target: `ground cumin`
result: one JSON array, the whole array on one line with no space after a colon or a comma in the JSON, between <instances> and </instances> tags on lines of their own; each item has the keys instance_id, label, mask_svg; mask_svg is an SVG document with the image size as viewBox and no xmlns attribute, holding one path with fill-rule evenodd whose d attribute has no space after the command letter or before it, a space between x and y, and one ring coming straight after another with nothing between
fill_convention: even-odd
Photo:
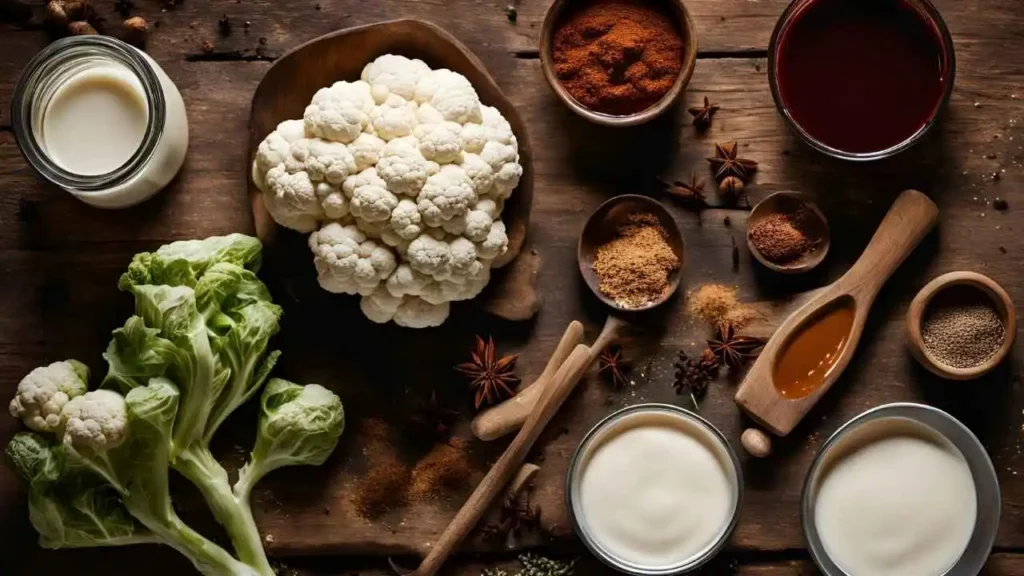
<instances>
[{"instance_id":1,"label":"ground cumin","mask_svg":"<svg viewBox=\"0 0 1024 576\"><path fill-rule=\"evenodd\" d=\"M408 498L412 501L438 498L449 492L467 487L473 470L467 454L465 439L453 438L447 443L436 444L415 466L411 473L411 482L408 489Z\"/></svg>"},{"instance_id":2,"label":"ground cumin","mask_svg":"<svg viewBox=\"0 0 1024 576\"><path fill-rule=\"evenodd\" d=\"M806 254L815 247L815 243L805 231L806 223L808 216L805 210L799 210L793 213L777 213L767 216L750 227L749 234L750 238L756 249L769 261L779 264L783 264L797 259Z\"/></svg>"},{"instance_id":3,"label":"ground cumin","mask_svg":"<svg viewBox=\"0 0 1024 576\"><path fill-rule=\"evenodd\" d=\"M705 284L691 291L688 296L688 310L691 315L695 316L716 327L725 324L732 325L736 330L763 316L754 308L740 302L737 297L738 288L716 284Z\"/></svg>"},{"instance_id":4,"label":"ground cumin","mask_svg":"<svg viewBox=\"0 0 1024 576\"><path fill-rule=\"evenodd\" d=\"M411 479L411 471L400 459L391 445L391 429L387 423L374 419L365 419L360 426L360 436L365 439L364 452L368 462L368 471L358 480L351 502L359 515L367 519L375 519L392 509L403 506L407 501L407 494Z\"/></svg>"},{"instance_id":5,"label":"ground cumin","mask_svg":"<svg viewBox=\"0 0 1024 576\"><path fill-rule=\"evenodd\" d=\"M654 215L647 213L629 214L624 224L619 227L616 238L598 247L593 268L600 280L599 290L625 308L638 308L660 298L669 288L669 274L679 268L680 262L666 240L667 235Z\"/></svg>"},{"instance_id":6,"label":"ground cumin","mask_svg":"<svg viewBox=\"0 0 1024 576\"><path fill-rule=\"evenodd\" d=\"M650 2L642 0L596 0L570 13L557 26L553 36L552 51L556 76L575 100L591 110L617 115L628 115L647 109L658 101L671 89L682 67L683 39L673 19L664 11Z\"/></svg>"}]
</instances>

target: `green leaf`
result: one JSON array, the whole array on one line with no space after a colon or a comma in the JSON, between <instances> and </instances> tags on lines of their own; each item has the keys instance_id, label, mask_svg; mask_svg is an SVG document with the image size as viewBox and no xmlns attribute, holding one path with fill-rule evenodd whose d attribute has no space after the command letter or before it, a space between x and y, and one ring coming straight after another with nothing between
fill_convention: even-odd
<instances>
[{"instance_id":1,"label":"green leaf","mask_svg":"<svg viewBox=\"0 0 1024 576\"><path fill-rule=\"evenodd\" d=\"M119 288L125 292L137 285L158 284L176 286L194 286L198 280L210 267L219 262L227 262L254 271L258 270L261 260L262 246L258 239L240 234L232 234L227 236L213 237L202 240L179 241L162 246L154 253L141 253L136 255L119 282Z\"/></svg>"},{"instance_id":2,"label":"green leaf","mask_svg":"<svg viewBox=\"0 0 1024 576\"><path fill-rule=\"evenodd\" d=\"M140 316L131 316L123 327L114 331L112 339L103 357L108 362L108 372L103 382L102 387L114 387L125 393L134 388L145 385L152 378L165 375L169 365L177 357L178 352L173 343L159 336L161 330L154 328L148 328Z\"/></svg>"},{"instance_id":3,"label":"green leaf","mask_svg":"<svg viewBox=\"0 0 1024 576\"><path fill-rule=\"evenodd\" d=\"M35 432L20 432L11 439L6 448L5 455L8 466L32 486L51 484L58 479L64 467L65 455L60 445L55 445L51 439Z\"/></svg>"},{"instance_id":4,"label":"green leaf","mask_svg":"<svg viewBox=\"0 0 1024 576\"><path fill-rule=\"evenodd\" d=\"M128 494L125 498L126 506L146 524L167 524L172 515L168 484L168 471L170 455L171 437L179 404L180 395L176 386L165 378L155 378L146 386L132 389L126 396L127 412L128 440L112 454L111 458L124 481Z\"/></svg>"},{"instance_id":5,"label":"green leaf","mask_svg":"<svg viewBox=\"0 0 1024 576\"><path fill-rule=\"evenodd\" d=\"M31 487L29 494L29 520L40 536L40 545L48 548L115 546L156 541L155 537L135 520L122 504L116 491L98 477L83 469L76 469L63 477L59 483L51 488Z\"/></svg>"}]
</instances>

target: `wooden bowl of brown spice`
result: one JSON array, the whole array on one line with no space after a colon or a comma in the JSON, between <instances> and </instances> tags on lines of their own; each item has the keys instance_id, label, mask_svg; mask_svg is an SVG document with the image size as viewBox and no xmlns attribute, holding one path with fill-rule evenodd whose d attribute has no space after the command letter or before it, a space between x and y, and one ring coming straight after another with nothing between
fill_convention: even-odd
<instances>
[{"instance_id":1,"label":"wooden bowl of brown spice","mask_svg":"<svg viewBox=\"0 0 1024 576\"><path fill-rule=\"evenodd\" d=\"M941 377L956 380L967 380L977 378L991 371L1004 359L1012 347L1016 333L1016 317L1014 304L1005 290L991 278L975 272L957 270L935 278L920 290L913 300L907 314L908 343L913 356L928 370Z\"/></svg>"},{"instance_id":2,"label":"wooden bowl of brown spice","mask_svg":"<svg viewBox=\"0 0 1024 576\"><path fill-rule=\"evenodd\" d=\"M678 289L684 258L684 244L680 230L671 215L662 204L645 196L637 195L621 195L606 201L588 219L578 243L578 262L580 271L589 288L601 301L617 310L628 311L649 310L667 301Z\"/></svg>"},{"instance_id":3,"label":"wooden bowl of brown spice","mask_svg":"<svg viewBox=\"0 0 1024 576\"><path fill-rule=\"evenodd\" d=\"M775 193L765 198L754 207L747 220L747 244L754 257L763 265L773 271L788 274L795 274L809 271L822 262L827 254L830 246L830 230L825 216L807 196L798 192L785 191Z\"/></svg>"},{"instance_id":4,"label":"wooden bowl of brown spice","mask_svg":"<svg viewBox=\"0 0 1024 576\"><path fill-rule=\"evenodd\" d=\"M693 73L697 54L697 37L696 28L682 0L554 0L547 12L540 36L540 60L545 77L557 96L578 115L594 123L609 126L633 126L652 120L673 106L680 98Z\"/></svg>"}]
</instances>

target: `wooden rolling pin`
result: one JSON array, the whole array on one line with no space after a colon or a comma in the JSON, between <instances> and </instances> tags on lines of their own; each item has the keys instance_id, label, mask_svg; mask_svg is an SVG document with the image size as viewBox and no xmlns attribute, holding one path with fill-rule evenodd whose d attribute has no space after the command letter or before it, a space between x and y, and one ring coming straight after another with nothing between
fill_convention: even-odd
<instances>
[{"instance_id":1,"label":"wooden rolling pin","mask_svg":"<svg viewBox=\"0 0 1024 576\"><path fill-rule=\"evenodd\" d=\"M531 385L522 390L515 397L482 412L472 420L471 429L476 437L485 441L495 440L520 428L527 419L545 389L550 383L553 375L574 345L583 340L583 326L574 320L568 327L542 375ZM588 366L594 362L608 345L620 338L628 324L614 316L609 316L601 332L590 348Z\"/></svg>"},{"instance_id":2,"label":"wooden rolling pin","mask_svg":"<svg viewBox=\"0 0 1024 576\"><path fill-rule=\"evenodd\" d=\"M572 321L567 328L541 375L531 383L521 388L515 396L478 414L472 421L471 428L475 436L481 440L488 441L494 440L514 431L520 427L544 390L575 347L583 341L584 331L583 325L578 321Z\"/></svg>"},{"instance_id":3,"label":"wooden rolling pin","mask_svg":"<svg viewBox=\"0 0 1024 576\"><path fill-rule=\"evenodd\" d=\"M493 502L501 493L523 463L534 444L552 418L570 394L590 364L590 348L581 344L575 347L548 385L518 434L459 511L413 574L417 576L435 576L449 557L470 533Z\"/></svg>"}]
</instances>

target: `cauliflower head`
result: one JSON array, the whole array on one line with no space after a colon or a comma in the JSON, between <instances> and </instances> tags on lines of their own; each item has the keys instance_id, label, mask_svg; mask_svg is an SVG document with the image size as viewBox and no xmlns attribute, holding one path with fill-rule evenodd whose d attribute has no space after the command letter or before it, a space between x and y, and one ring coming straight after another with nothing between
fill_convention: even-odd
<instances>
[{"instance_id":1,"label":"cauliflower head","mask_svg":"<svg viewBox=\"0 0 1024 576\"><path fill-rule=\"evenodd\" d=\"M75 397L68 401L62 410L59 432L63 438L64 443L80 451L98 453L114 448L122 443L126 435L127 409L125 398L117 392L100 388Z\"/></svg>"},{"instance_id":2,"label":"cauliflower head","mask_svg":"<svg viewBox=\"0 0 1024 576\"><path fill-rule=\"evenodd\" d=\"M449 69L432 70L421 60L386 53L366 65L357 81L339 81L316 92L300 119L284 121L260 143L252 165L252 176L272 217L283 226L307 234L321 288L329 291L361 296L361 310L370 320L412 327L436 326L447 318L450 302L475 298L487 285L493 260L508 250L508 236L501 218L503 206L522 178L518 142L510 124L496 108L483 104L468 78Z\"/></svg>"},{"instance_id":3,"label":"cauliflower head","mask_svg":"<svg viewBox=\"0 0 1024 576\"><path fill-rule=\"evenodd\" d=\"M18 385L16 394L10 403L9 409L12 416L23 420L27 427L38 432L54 432L60 427L61 413L70 400L86 393L89 371L85 365L75 360L67 360L36 368L23 378Z\"/></svg>"}]
</instances>

